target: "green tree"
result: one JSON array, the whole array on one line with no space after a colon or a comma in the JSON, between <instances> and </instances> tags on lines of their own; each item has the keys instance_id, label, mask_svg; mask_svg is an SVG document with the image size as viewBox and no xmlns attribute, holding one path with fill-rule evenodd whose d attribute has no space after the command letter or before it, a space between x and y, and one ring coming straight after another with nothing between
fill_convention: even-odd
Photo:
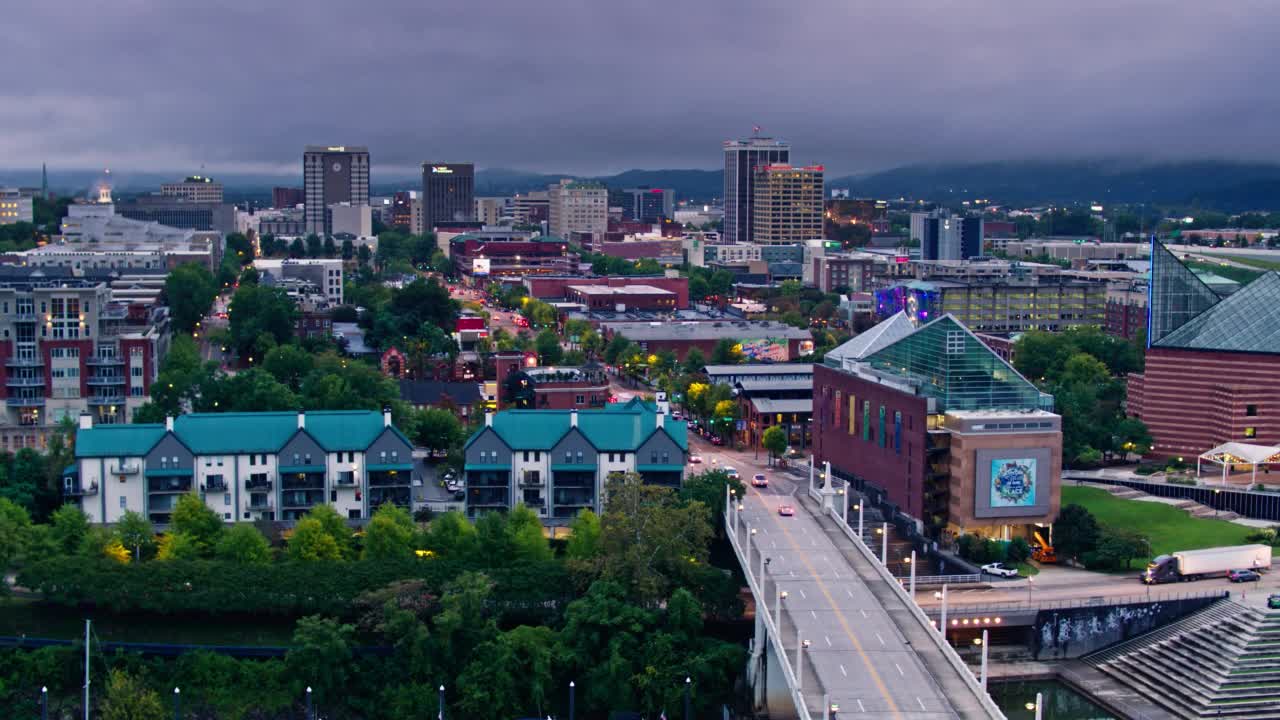
<instances>
[{"instance_id":1,"label":"green tree","mask_svg":"<svg viewBox=\"0 0 1280 720\"><path fill-rule=\"evenodd\" d=\"M257 367L228 376L221 376L207 390L203 391L194 407L203 412L253 412L293 410L299 407L301 402L297 394L290 391L289 387L279 382L267 371Z\"/></svg>"},{"instance_id":2,"label":"green tree","mask_svg":"<svg viewBox=\"0 0 1280 720\"><path fill-rule=\"evenodd\" d=\"M30 517L26 510L7 498L0 498L0 575L8 572L20 559L26 557L31 539L32 527ZM9 582L2 582L0 586L0 598L9 593Z\"/></svg>"},{"instance_id":3,"label":"green tree","mask_svg":"<svg viewBox=\"0 0 1280 720\"><path fill-rule=\"evenodd\" d=\"M347 262L355 258L355 251L353 243L350 239L343 239L341 246L341 258Z\"/></svg>"},{"instance_id":4,"label":"green tree","mask_svg":"<svg viewBox=\"0 0 1280 720\"><path fill-rule=\"evenodd\" d=\"M298 521L288 542L287 550L289 558L296 561L309 562L342 560L343 553L338 544L318 519L305 517Z\"/></svg>"},{"instance_id":5,"label":"green tree","mask_svg":"<svg viewBox=\"0 0 1280 720\"><path fill-rule=\"evenodd\" d=\"M345 518L340 515L332 505L326 504L321 504L313 507L309 510L305 517L319 521L325 532L333 538L339 549L343 559L351 559L354 549L352 545L353 533Z\"/></svg>"},{"instance_id":6,"label":"green tree","mask_svg":"<svg viewBox=\"0 0 1280 720\"><path fill-rule=\"evenodd\" d=\"M234 232L227 235L225 239L225 245L224 256L233 258L241 265L248 265L253 261L254 255L252 245L248 238L243 234L238 232Z\"/></svg>"},{"instance_id":7,"label":"green tree","mask_svg":"<svg viewBox=\"0 0 1280 720\"><path fill-rule=\"evenodd\" d=\"M543 531L542 523L537 513L520 502L510 513L507 523L507 531L510 537L514 560L522 564L551 561L553 553Z\"/></svg>"},{"instance_id":8,"label":"green tree","mask_svg":"<svg viewBox=\"0 0 1280 720\"><path fill-rule=\"evenodd\" d=\"M162 561L189 561L198 559L204 550L190 533L172 531L161 536L157 544L158 549L156 559Z\"/></svg>"},{"instance_id":9,"label":"green tree","mask_svg":"<svg viewBox=\"0 0 1280 720\"><path fill-rule=\"evenodd\" d=\"M1096 548L1100 533L1098 523L1092 514L1083 506L1076 504L1069 504L1062 508L1053 525L1053 538L1055 551L1059 556L1078 560Z\"/></svg>"},{"instance_id":10,"label":"green tree","mask_svg":"<svg viewBox=\"0 0 1280 720\"><path fill-rule=\"evenodd\" d=\"M725 364L729 365L741 363L743 359L742 354L736 343L729 339L721 339L713 349L710 362L713 364Z\"/></svg>"},{"instance_id":11,"label":"green tree","mask_svg":"<svg viewBox=\"0 0 1280 720\"><path fill-rule=\"evenodd\" d=\"M438 408L426 408L415 415L412 424L412 436L418 446L434 451L446 451L459 445L465 438L465 431L461 423L453 413L447 410Z\"/></svg>"},{"instance_id":12,"label":"green tree","mask_svg":"<svg viewBox=\"0 0 1280 720\"><path fill-rule=\"evenodd\" d=\"M266 537L253 524L237 522L224 531L215 546L215 557L220 560L239 563L263 565L271 563L272 555L270 545Z\"/></svg>"},{"instance_id":13,"label":"green tree","mask_svg":"<svg viewBox=\"0 0 1280 720\"><path fill-rule=\"evenodd\" d=\"M288 344L276 347L269 351L264 358L262 367L278 381L295 392L299 391L302 380L314 367L314 359L312 355L297 345Z\"/></svg>"},{"instance_id":14,"label":"green tree","mask_svg":"<svg viewBox=\"0 0 1280 720\"><path fill-rule=\"evenodd\" d=\"M602 553L602 530L599 516L588 509L579 512L570 525L571 533L565 548L566 557L572 560L594 560Z\"/></svg>"},{"instance_id":15,"label":"green tree","mask_svg":"<svg viewBox=\"0 0 1280 720\"><path fill-rule=\"evenodd\" d=\"M308 258L316 258L321 257L323 250L323 244L318 234L312 233L305 238L305 251Z\"/></svg>"},{"instance_id":16,"label":"green tree","mask_svg":"<svg viewBox=\"0 0 1280 720\"><path fill-rule=\"evenodd\" d=\"M687 353L684 361L682 365L684 372L689 374L700 373L707 364L705 356L700 349L696 347L691 347Z\"/></svg>"},{"instance_id":17,"label":"green tree","mask_svg":"<svg viewBox=\"0 0 1280 720\"><path fill-rule=\"evenodd\" d=\"M164 709L158 694L141 681L122 669L112 669L108 676L105 694L100 710L101 720L164 720Z\"/></svg>"},{"instance_id":18,"label":"green tree","mask_svg":"<svg viewBox=\"0 0 1280 720\"><path fill-rule=\"evenodd\" d=\"M612 478L608 483L606 512L601 520L605 577L621 583L631 591L639 602L655 601L661 598L686 575L690 566L705 562L713 532L707 507L698 501L680 502L672 489L644 484L638 474L630 473Z\"/></svg>"},{"instance_id":19,"label":"green tree","mask_svg":"<svg viewBox=\"0 0 1280 720\"><path fill-rule=\"evenodd\" d=\"M780 457L785 453L788 446L788 439L785 431L777 425L766 428L761 438L761 444L770 454L774 458Z\"/></svg>"},{"instance_id":20,"label":"green tree","mask_svg":"<svg viewBox=\"0 0 1280 720\"><path fill-rule=\"evenodd\" d=\"M540 360L540 364L545 366L557 364L561 361L563 354L559 335L554 329L548 328L538 333L535 339L534 344Z\"/></svg>"},{"instance_id":21,"label":"green tree","mask_svg":"<svg viewBox=\"0 0 1280 720\"><path fill-rule=\"evenodd\" d=\"M121 517L115 529L115 533L123 547L129 550L136 560L140 560L151 553L155 542L155 533L151 522L145 517L136 511L128 510Z\"/></svg>"},{"instance_id":22,"label":"green tree","mask_svg":"<svg viewBox=\"0 0 1280 720\"><path fill-rule=\"evenodd\" d=\"M287 344L293 335L297 308L281 288L258 285L240 287L232 298L228 311L230 339L240 356L246 358L254 356L261 358L275 346Z\"/></svg>"},{"instance_id":23,"label":"green tree","mask_svg":"<svg viewBox=\"0 0 1280 720\"><path fill-rule=\"evenodd\" d=\"M62 506L51 515L52 526L51 535L55 545L63 553L69 555L77 552L89 531L89 522L87 516L75 505L68 504Z\"/></svg>"},{"instance_id":24,"label":"green tree","mask_svg":"<svg viewBox=\"0 0 1280 720\"><path fill-rule=\"evenodd\" d=\"M679 498L686 502L698 501L716 518L722 517L726 509L726 487L731 489L735 497L741 498L745 496L745 486L740 480L731 478L724 470L715 469L686 477L679 491Z\"/></svg>"},{"instance_id":25,"label":"green tree","mask_svg":"<svg viewBox=\"0 0 1280 720\"><path fill-rule=\"evenodd\" d=\"M476 552L477 540L475 527L458 511L450 511L433 518L425 538L428 548L444 556L467 558Z\"/></svg>"},{"instance_id":26,"label":"green tree","mask_svg":"<svg viewBox=\"0 0 1280 720\"><path fill-rule=\"evenodd\" d=\"M338 253L337 245L332 237L325 237L323 244L323 256L327 258L334 258Z\"/></svg>"},{"instance_id":27,"label":"green tree","mask_svg":"<svg viewBox=\"0 0 1280 720\"><path fill-rule=\"evenodd\" d=\"M376 510L365 529L362 558L366 560L402 560L414 558L413 538L415 530L413 520L408 511L388 502Z\"/></svg>"},{"instance_id":28,"label":"green tree","mask_svg":"<svg viewBox=\"0 0 1280 720\"><path fill-rule=\"evenodd\" d=\"M202 555L211 553L223 529L223 521L220 515L208 507L200 495L193 492L180 497L174 507L170 522L171 532L185 534L191 537L199 548Z\"/></svg>"},{"instance_id":29,"label":"green tree","mask_svg":"<svg viewBox=\"0 0 1280 720\"><path fill-rule=\"evenodd\" d=\"M285 660L289 672L299 686L305 685L312 687L315 704L322 708L341 703L340 699L347 694L352 672L355 668L353 644L354 627L329 618L310 616L298 620L290 648ZM299 695L303 687L298 687Z\"/></svg>"},{"instance_id":30,"label":"green tree","mask_svg":"<svg viewBox=\"0 0 1280 720\"><path fill-rule=\"evenodd\" d=\"M202 265L193 262L180 265L169 272L165 279L164 292L165 301L169 308L172 325L175 332L189 334L195 330L196 326L208 312L213 301L217 294L217 287L213 275Z\"/></svg>"},{"instance_id":31,"label":"green tree","mask_svg":"<svg viewBox=\"0 0 1280 720\"><path fill-rule=\"evenodd\" d=\"M1152 548L1146 537L1132 530L1122 528L1104 527L1101 532L1094 551L1084 555L1085 562L1090 568L1113 569L1132 569L1132 560L1149 558L1152 554Z\"/></svg>"}]
</instances>

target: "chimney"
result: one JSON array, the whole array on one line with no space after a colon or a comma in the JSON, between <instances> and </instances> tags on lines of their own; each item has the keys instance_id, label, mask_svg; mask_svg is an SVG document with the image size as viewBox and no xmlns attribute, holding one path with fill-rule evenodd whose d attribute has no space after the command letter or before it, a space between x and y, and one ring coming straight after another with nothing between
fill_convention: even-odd
<instances>
[{"instance_id":1,"label":"chimney","mask_svg":"<svg viewBox=\"0 0 1280 720\"><path fill-rule=\"evenodd\" d=\"M298 429L305 429L305 411L299 410L297 413L297 425Z\"/></svg>"},{"instance_id":2,"label":"chimney","mask_svg":"<svg viewBox=\"0 0 1280 720\"><path fill-rule=\"evenodd\" d=\"M392 421L392 411L390 407L384 407L382 412L383 418L383 423L385 429L391 427Z\"/></svg>"},{"instance_id":3,"label":"chimney","mask_svg":"<svg viewBox=\"0 0 1280 720\"><path fill-rule=\"evenodd\" d=\"M571 410L570 417L570 423L572 428L578 427L578 411L575 409Z\"/></svg>"},{"instance_id":4,"label":"chimney","mask_svg":"<svg viewBox=\"0 0 1280 720\"><path fill-rule=\"evenodd\" d=\"M660 430L664 428L665 420L665 415L660 409L656 414L656 428Z\"/></svg>"},{"instance_id":5,"label":"chimney","mask_svg":"<svg viewBox=\"0 0 1280 720\"><path fill-rule=\"evenodd\" d=\"M166 416L165 421L165 427L167 432L172 432L174 429L174 418L171 416Z\"/></svg>"},{"instance_id":6,"label":"chimney","mask_svg":"<svg viewBox=\"0 0 1280 720\"><path fill-rule=\"evenodd\" d=\"M492 427L493 423L493 413L486 410L485 415L485 427Z\"/></svg>"},{"instance_id":7,"label":"chimney","mask_svg":"<svg viewBox=\"0 0 1280 720\"><path fill-rule=\"evenodd\" d=\"M93 422L92 415L87 412L82 412L78 418L78 428L86 430L93 428Z\"/></svg>"}]
</instances>

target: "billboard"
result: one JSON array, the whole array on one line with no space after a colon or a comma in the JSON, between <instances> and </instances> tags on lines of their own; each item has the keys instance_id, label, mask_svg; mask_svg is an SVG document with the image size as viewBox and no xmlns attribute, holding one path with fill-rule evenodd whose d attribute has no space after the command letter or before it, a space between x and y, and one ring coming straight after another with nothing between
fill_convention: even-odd
<instances>
[{"instance_id":1,"label":"billboard","mask_svg":"<svg viewBox=\"0 0 1280 720\"><path fill-rule=\"evenodd\" d=\"M760 338L758 339L743 339L740 344L740 351L745 360L749 362L785 362L789 360L788 346L786 341L773 338Z\"/></svg>"},{"instance_id":2,"label":"billboard","mask_svg":"<svg viewBox=\"0 0 1280 720\"><path fill-rule=\"evenodd\" d=\"M1019 458L1013 459L1005 458L990 460L990 504L991 508L1032 507L1036 506L1037 476L1037 458Z\"/></svg>"},{"instance_id":3,"label":"billboard","mask_svg":"<svg viewBox=\"0 0 1280 720\"><path fill-rule=\"evenodd\" d=\"M490 276L491 263L490 259L486 258L475 258L472 262L472 276Z\"/></svg>"}]
</instances>

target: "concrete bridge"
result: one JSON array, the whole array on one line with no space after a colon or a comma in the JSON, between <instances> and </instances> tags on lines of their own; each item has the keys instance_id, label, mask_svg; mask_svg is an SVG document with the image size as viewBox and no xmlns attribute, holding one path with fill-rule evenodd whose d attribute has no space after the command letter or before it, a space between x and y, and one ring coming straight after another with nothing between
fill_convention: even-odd
<instances>
[{"instance_id":1,"label":"concrete bridge","mask_svg":"<svg viewBox=\"0 0 1280 720\"><path fill-rule=\"evenodd\" d=\"M728 500L724 526L746 575L756 604L756 625L749 670L757 705L773 718L891 718L895 720L937 718L1003 720L1004 715L926 615L836 511L844 499L830 483L820 491L812 486L806 491L783 479L766 488L749 487L745 498ZM781 504L794 506L795 516L782 517L777 510Z\"/></svg>"}]
</instances>

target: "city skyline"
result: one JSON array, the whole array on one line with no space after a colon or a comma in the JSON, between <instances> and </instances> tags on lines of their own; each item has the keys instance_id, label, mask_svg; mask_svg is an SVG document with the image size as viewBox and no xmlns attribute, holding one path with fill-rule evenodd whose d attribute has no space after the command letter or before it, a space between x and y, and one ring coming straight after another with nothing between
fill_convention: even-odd
<instances>
[{"instance_id":1,"label":"city skyline","mask_svg":"<svg viewBox=\"0 0 1280 720\"><path fill-rule=\"evenodd\" d=\"M760 3L683 6L573 10L500 2L492 9L437 9L393 2L352 19L336 4L308 5L306 14L279 7L157 8L141 3L16 8L7 27L16 29L6 46L13 59L39 56L40 29L57 30L60 50L13 79L0 96L1 149L10 167L102 167L149 170L204 167L211 174L243 172L295 174L300 144L359 141L387 172L407 174L429 157L468 157L481 167L598 175L631 168L716 168L720 142L748 134L752 124L795 143L797 163L823 163L836 175L918 163L1126 155L1155 159L1280 160L1266 123L1280 101L1259 89L1275 66L1266 41L1280 14L1264 3L1234 3L1207 16L1194 6L1129 5L951 9L922 13L918 7L860 10L822 1L784 11ZM407 78L433 89L430 93L397 92ZM174 58L207 57L198 74ZM1232 37L1228 52L1209 39ZM537 50L519 51L531 37L538 37ZM512 49L494 54L495 41ZM640 80L652 93L634 92Z\"/></svg>"}]
</instances>

